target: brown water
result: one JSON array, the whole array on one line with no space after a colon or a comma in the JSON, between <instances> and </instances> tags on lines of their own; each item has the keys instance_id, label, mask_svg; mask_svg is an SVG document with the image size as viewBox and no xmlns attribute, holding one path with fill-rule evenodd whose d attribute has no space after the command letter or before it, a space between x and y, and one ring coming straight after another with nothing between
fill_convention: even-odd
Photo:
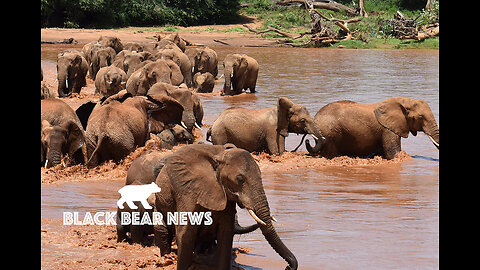
<instances>
[{"instance_id":1,"label":"brown water","mask_svg":"<svg viewBox=\"0 0 480 270\"><path fill-rule=\"evenodd\" d=\"M297 257L301 269L435 269L439 267L439 152L423 133L402 140L402 148L413 158L401 163L370 166L329 167L318 169L299 169L282 173L271 170L262 173L264 186L272 213L277 219L276 228L285 243ZM230 98L217 96L201 97L205 113L204 124L211 124L222 111L232 106L241 106L249 108L262 108L275 106L279 96L287 97L296 103L305 105L313 116L322 106L334 101L347 99L362 103L373 103L392 96L404 96L423 99L429 104L439 125L439 52L418 50L351 50L329 49L253 48L214 47L220 59L219 74L223 73L221 63L226 54L234 52L247 54L258 60L260 67L256 94ZM123 184L123 180L42 185L42 217L61 218L63 211L93 212L116 209L117 191ZM259 230L252 233L234 238L234 245L251 248L250 254L238 256L237 261L247 269L278 269L286 265L265 240ZM55 71L54 58L43 54L42 66L48 75ZM286 150L293 150L300 140L300 136L291 133L286 142ZM246 225L254 222L246 211L239 209L240 224ZM220 89L224 84L222 79L216 83L216 89Z\"/></svg>"}]
</instances>

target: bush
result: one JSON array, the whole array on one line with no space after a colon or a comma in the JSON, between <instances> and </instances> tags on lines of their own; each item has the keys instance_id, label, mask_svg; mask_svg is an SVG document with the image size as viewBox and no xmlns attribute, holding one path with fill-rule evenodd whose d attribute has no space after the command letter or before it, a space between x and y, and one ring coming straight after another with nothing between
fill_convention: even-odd
<instances>
[{"instance_id":1,"label":"bush","mask_svg":"<svg viewBox=\"0 0 480 270\"><path fill-rule=\"evenodd\" d=\"M190 25L226 23L234 21L237 17L237 12L239 8L238 0L124 0L41 0L41 27L90 27L97 28L131 26L141 26L164 25L166 24L187 26Z\"/></svg>"}]
</instances>

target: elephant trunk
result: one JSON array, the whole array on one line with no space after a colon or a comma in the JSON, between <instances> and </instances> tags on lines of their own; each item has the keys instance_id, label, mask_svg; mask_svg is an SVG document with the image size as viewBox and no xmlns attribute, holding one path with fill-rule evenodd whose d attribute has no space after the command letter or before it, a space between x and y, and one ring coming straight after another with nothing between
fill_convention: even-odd
<instances>
[{"instance_id":1,"label":"elephant trunk","mask_svg":"<svg viewBox=\"0 0 480 270\"><path fill-rule=\"evenodd\" d=\"M68 74L60 74L59 72L58 79L58 96L61 97L66 97L71 95L72 91L70 90L71 88L71 82L69 82L68 78Z\"/></svg>"},{"instance_id":2,"label":"elephant trunk","mask_svg":"<svg viewBox=\"0 0 480 270\"><path fill-rule=\"evenodd\" d=\"M48 151L47 152L45 166L45 168L49 168L57 165L60 164L62 159L63 159L63 155L61 151L50 150Z\"/></svg>"},{"instance_id":3,"label":"elephant trunk","mask_svg":"<svg viewBox=\"0 0 480 270\"><path fill-rule=\"evenodd\" d=\"M315 145L313 148L310 144L308 138L305 142L306 147L309 153L315 155L319 153L324 145L326 139L314 124L312 128L307 129L307 133L311 134L315 141Z\"/></svg>"},{"instance_id":4,"label":"elephant trunk","mask_svg":"<svg viewBox=\"0 0 480 270\"><path fill-rule=\"evenodd\" d=\"M238 218L236 214L235 216L234 231L235 234L243 234L251 232L259 228L259 224L257 223L254 224L246 227L241 226L238 222Z\"/></svg>"},{"instance_id":5,"label":"elephant trunk","mask_svg":"<svg viewBox=\"0 0 480 270\"><path fill-rule=\"evenodd\" d=\"M224 76L225 80L224 87L223 89L225 94L230 94L231 89L231 85L232 81L231 81L233 74L233 70L229 69L226 68L224 72Z\"/></svg>"},{"instance_id":6,"label":"elephant trunk","mask_svg":"<svg viewBox=\"0 0 480 270\"><path fill-rule=\"evenodd\" d=\"M270 245L288 264L290 268L294 270L298 268L298 263L296 258L292 252L287 248L278 235L274 228L272 223L272 219L266 198L264 193L259 195L259 197L262 198L255 206L254 212L256 216L264 224L260 224L260 228L265 238Z\"/></svg>"},{"instance_id":7,"label":"elephant trunk","mask_svg":"<svg viewBox=\"0 0 480 270\"><path fill-rule=\"evenodd\" d=\"M182 116L182 120L183 124L182 125L189 133L193 134L193 128L196 122L195 116L193 111L184 111Z\"/></svg>"},{"instance_id":8,"label":"elephant trunk","mask_svg":"<svg viewBox=\"0 0 480 270\"><path fill-rule=\"evenodd\" d=\"M424 132L429 138L436 147L438 150L439 148L439 129L435 121L434 120L429 122L424 126L423 130Z\"/></svg>"}]
</instances>

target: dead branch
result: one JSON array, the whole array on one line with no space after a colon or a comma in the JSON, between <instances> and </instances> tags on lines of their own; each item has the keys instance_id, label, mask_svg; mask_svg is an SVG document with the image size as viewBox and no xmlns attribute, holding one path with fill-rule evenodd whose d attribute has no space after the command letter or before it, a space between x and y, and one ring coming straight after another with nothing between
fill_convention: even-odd
<instances>
[{"instance_id":1,"label":"dead branch","mask_svg":"<svg viewBox=\"0 0 480 270\"><path fill-rule=\"evenodd\" d=\"M268 26L266 30L260 30L262 31L256 30L245 24L242 24L242 26L243 26L248 29L248 30L257 34L264 34L271 31L275 32L283 36L291 38L293 37L291 35L281 31L273 27Z\"/></svg>"},{"instance_id":2,"label":"dead branch","mask_svg":"<svg viewBox=\"0 0 480 270\"><path fill-rule=\"evenodd\" d=\"M230 44L223 41L217 39L213 39L214 42L217 42L228 46L232 46Z\"/></svg>"}]
</instances>

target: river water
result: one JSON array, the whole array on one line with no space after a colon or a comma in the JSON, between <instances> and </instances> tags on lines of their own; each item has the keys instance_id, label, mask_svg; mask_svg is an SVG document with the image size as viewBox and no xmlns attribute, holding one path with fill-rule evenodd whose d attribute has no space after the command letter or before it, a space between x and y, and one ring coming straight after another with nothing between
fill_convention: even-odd
<instances>
[{"instance_id":1,"label":"river water","mask_svg":"<svg viewBox=\"0 0 480 270\"><path fill-rule=\"evenodd\" d=\"M272 213L278 221L275 225L280 237L295 255L301 269L438 269L439 262L439 152L421 131L415 138L411 133L408 139L402 139L402 147L412 158L400 163L366 166L338 166L315 169L298 169L284 173L271 170L262 173L263 183ZM333 101L350 100L362 103L374 103L393 96L404 96L426 100L431 108L439 126L439 52L430 50L364 50L213 47L219 57L219 75L223 73L222 61L228 53L246 53L259 61L259 73L256 90L257 94L238 97L201 96L205 113L204 124L211 124L222 111L233 106L260 108L275 106L278 97L284 96L299 104L305 105L312 116L323 106ZM76 182L56 185L42 184L42 217L61 218L62 211L116 211L117 190L123 185L123 181L89 183ZM278 269L287 265L268 244L259 230L246 235L235 236L233 245L250 248L251 252L236 259L245 269ZM42 51L42 66L47 79L56 79L48 75L55 66L53 58ZM300 136L291 133L286 142L286 150L293 150L300 140ZM240 224L248 225L254 222L246 211L238 209ZM223 85L222 78L214 87L219 90Z\"/></svg>"}]
</instances>

